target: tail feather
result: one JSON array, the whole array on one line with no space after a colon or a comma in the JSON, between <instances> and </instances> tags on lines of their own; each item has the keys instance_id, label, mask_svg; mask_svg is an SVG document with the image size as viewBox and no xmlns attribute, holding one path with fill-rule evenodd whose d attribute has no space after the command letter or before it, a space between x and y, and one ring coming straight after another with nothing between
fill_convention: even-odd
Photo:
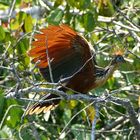
<instances>
[{"instance_id":1,"label":"tail feather","mask_svg":"<svg viewBox=\"0 0 140 140\"><path fill-rule=\"evenodd\" d=\"M55 109L58 105L60 101L60 97L54 94L48 94L48 95L44 100L43 98L41 102L38 102L36 103L30 107L29 106L29 110L28 108L26 112L25 115L40 114L41 112L46 113L48 111Z\"/></svg>"}]
</instances>

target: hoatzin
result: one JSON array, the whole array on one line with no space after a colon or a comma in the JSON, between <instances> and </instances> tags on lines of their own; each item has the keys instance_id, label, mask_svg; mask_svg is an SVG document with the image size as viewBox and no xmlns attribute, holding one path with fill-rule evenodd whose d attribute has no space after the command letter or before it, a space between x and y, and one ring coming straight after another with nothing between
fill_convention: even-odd
<instances>
[{"instance_id":1,"label":"hoatzin","mask_svg":"<svg viewBox=\"0 0 140 140\"><path fill-rule=\"evenodd\" d=\"M35 63L39 61L37 65L41 73L45 80L49 81L47 82L52 82L51 79L50 75L49 66L51 66L51 70L54 82L57 82L61 80L61 82L63 86L58 87L58 89L65 92L69 89L71 89L76 92L85 93L86 93L91 90L104 84L113 73L118 67L119 65L125 61L120 51L114 57L108 66L104 68L101 68L96 65L95 58L92 51L91 53L91 51L89 43L80 35L68 26L66 25L55 26L51 25L48 28L39 30L42 32L39 34L35 34L35 41L31 42L34 47L30 50L29 49L28 55L34 59L31 61ZM60 96L53 94L48 94L46 95L42 102L38 102L31 106L26 112L26 114L32 115L33 113L38 114L42 112L46 112L49 110L55 109L53 108L58 105L60 101L60 99L55 99L59 97ZM50 101L46 101L50 99L54 99ZM48 63L48 59L50 60Z\"/></svg>"}]
</instances>

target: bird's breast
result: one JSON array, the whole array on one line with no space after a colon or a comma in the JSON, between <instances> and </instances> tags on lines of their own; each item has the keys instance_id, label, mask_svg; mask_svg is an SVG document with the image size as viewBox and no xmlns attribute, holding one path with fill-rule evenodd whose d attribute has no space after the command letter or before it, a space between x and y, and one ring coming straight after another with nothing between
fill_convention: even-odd
<instances>
[{"instance_id":1,"label":"bird's breast","mask_svg":"<svg viewBox=\"0 0 140 140\"><path fill-rule=\"evenodd\" d=\"M94 88L99 87L105 84L109 78L113 75L113 73L117 68L119 66L115 65L112 65L112 66L105 68L105 69L102 75L98 76L96 76L94 86Z\"/></svg>"},{"instance_id":2,"label":"bird's breast","mask_svg":"<svg viewBox=\"0 0 140 140\"><path fill-rule=\"evenodd\" d=\"M105 84L108 79L108 77L106 76L102 77L96 77L94 85L94 89L95 88L99 87Z\"/></svg>"}]
</instances>

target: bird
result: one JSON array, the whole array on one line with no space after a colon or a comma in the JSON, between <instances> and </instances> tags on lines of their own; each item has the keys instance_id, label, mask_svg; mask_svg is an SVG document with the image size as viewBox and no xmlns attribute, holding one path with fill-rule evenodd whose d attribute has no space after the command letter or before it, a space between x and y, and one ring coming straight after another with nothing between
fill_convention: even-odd
<instances>
[{"instance_id":1,"label":"bird","mask_svg":"<svg viewBox=\"0 0 140 140\"><path fill-rule=\"evenodd\" d=\"M56 88L59 90L65 92L72 90L74 94L80 93L87 94L91 90L101 86L106 83L106 82L112 75L114 71L118 69L121 64L125 62L123 54L121 50L116 51L112 59L108 65L104 68L98 66L96 62L95 51L94 53L89 42L83 37L69 26L64 24L59 25L50 25L46 28L41 29L40 32L34 35L34 40L32 43L33 47L28 51L28 55L32 58L32 63L36 64L41 74L46 81L51 82L61 82L61 85ZM41 101L34 104L29 107L26 111L26 115L39 114L43 112L45 113L56 108L61 100L58 95L50 93L46 93L44 97L42 97ZM51 75L50 73L51 70Z\"/></svg>"}]
</instances>

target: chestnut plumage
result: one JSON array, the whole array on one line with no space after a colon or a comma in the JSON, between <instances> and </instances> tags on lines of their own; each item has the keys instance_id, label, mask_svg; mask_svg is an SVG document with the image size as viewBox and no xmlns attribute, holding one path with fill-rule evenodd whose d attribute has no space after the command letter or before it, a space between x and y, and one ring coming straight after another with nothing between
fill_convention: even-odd
<instances>
[{"instance_id":1,"label":"chestnut plumage","mask_svg":"<svg viewBox=\"0 0 140 140\"><path fill-rule=\"evenodd\" d=\"M57 82L61 80L61 82L63 86L62 87L58 87L59 89L65 92L69 89L73 90L75 94L78 92L82 93L86 93L90 91L92 89L100 86L104 84L113 73L118 67L123 60L124 60L122 55L118 54L113 58L111 62L107 67L103 68L97 66L95 62L96 62L95 59L94 52L91 51L90 46L86 39L81 36L71 28L67 25L53 26L52 25L47 28L39 31L43 32L41 34L37 34L33 37L35 37L35 41L31 42L34 47L30 50L29 49L28 55L33 58L32 62L35 63L39 60L40 64L39 62L37 65L41 73L45 80L51 82L51 78L50 77L48 60L47 55L49 56L50 63L54 82ZM38 114L42 112L46 112L46 111L54 109L59 103L60 101L59 96L53 94L45 93L48 94L45 99L41 102L36 103L30 107L29 108L26 113L30 115L35 113ZM54 99L52 100L48 102L48 99Z\"/></svg>"}]
</instances>

